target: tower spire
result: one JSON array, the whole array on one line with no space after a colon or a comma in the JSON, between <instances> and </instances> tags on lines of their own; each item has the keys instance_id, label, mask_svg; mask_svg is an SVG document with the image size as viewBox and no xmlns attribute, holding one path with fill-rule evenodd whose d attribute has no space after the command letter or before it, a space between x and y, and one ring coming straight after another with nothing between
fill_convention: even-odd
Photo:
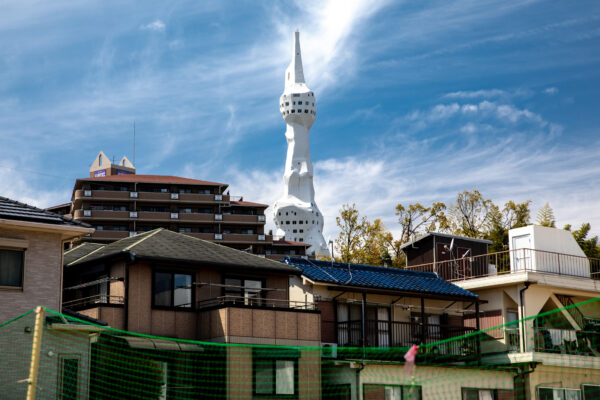
<instances>
[{"instance_id":1,"label":"tower spire","mask_svg":"<svg viewBox=\"0 0 600 400\"><path fill-rule=\"evenodd\" d=\"M292 86L296 84L305 84L305 78L304 78L302 61L300 43L300 32L296 29L294 37L293 56L291 62L286 71L286 79L285 86L286 88Z\"/></svg>"}]
</instances>

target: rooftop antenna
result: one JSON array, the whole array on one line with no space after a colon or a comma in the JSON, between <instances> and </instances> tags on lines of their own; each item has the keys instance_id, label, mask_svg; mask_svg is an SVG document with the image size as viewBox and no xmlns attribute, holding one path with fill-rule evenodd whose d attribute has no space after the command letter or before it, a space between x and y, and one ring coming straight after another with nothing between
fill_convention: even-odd
<instances>
[{"instance_id":1,"label":"rooftop antenna","mask_svg":"<svg viewBox=\"0 0 600 400\"><path fill-rule=\"evenodd\" d=\"M135 119L133 122L133 164L134 168L136 164L135 157L136 137L136 132Z\"/></svg>"}]
</instances>

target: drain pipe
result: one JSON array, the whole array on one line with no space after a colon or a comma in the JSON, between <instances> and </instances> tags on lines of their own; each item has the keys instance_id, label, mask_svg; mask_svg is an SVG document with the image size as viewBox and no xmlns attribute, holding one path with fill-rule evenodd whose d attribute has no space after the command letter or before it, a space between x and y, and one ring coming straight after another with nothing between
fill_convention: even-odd
<instances>
[{"instance_id":1,"label":"drain pipe","mask_svg":"<svg viewBox=\"0 0 600 400\"><path fill-rule=\"evenodd\" d=\"M524 288L520 289L519 292L519 296L521 312L520 324L521 338L521 352L525 352L526 342L524 322L525 308L525 306L523 300L523 293L530 287L531 283L531 282L527 281L525 282L524 283Z\"/></svg>"}]
</instances>

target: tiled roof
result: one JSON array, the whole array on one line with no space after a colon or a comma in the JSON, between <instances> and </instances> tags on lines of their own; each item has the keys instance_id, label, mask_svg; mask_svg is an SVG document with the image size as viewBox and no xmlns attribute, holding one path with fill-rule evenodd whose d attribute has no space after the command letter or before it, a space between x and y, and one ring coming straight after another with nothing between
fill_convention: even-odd
<instances>
[{"instance_id":1,"label":"tiled roof","mask_svg":"<svg viewBox=\"0 0 600 400\"><path fill-rule=\"evenodd\" d=\"M64 254L64 264L67 265L84 256L105 246L105 244L102 244L90 242L85 242L71 249L67 250Z\"/></svg>"},{"instance_id":2,"label":"tiled roof","mask_svg":"<svg viewBox=\"0 0 600 400\"><path fill-rule=\"evenodd\" d=\"M231 201L230 203L231 205L248 206L267 207L269 206L266 204L252 202L244 201Z\"/></svg>"},{"instance_id":3,"label":"tiled roof","mask_svg":"<svg viewBox=\"0 0 600 400\"><path fill-rule=\"evenodd\" d=\"M423 235L411 241L404 244L399 248L403 249L417 243L424 239L430 237L428 236L433 236L451 238L487 244L492 244L493 242L485 239L481 239L454 235L444 233L436 232L428 232Z\"/></svg>"},{"instance_id":4,"label":"tiled roof","mask_svg":"<svg viewBox=\"0 0 600 400\"><path fill-rule=\"evenodd\" d=\"M0 196L0 219L6 219L60 225L66 225L86 227L92 227L85 223L70 219L55 213L22 203Z\"/></svg>"},{"instance_id":5,"label":"tiled roof","mask_svg":"<svg viewBox=\"0 0 600 400\"><path fill-rule=\"evenodd\" d=\"M82 178L77 181L93 181L116 182L128 182L151 183L174 184L186 184L205 185L224 186L228 186L227 184L215 182L199 180L167 175L148 175L126 174L121 175L115 175L102 177Z\"/></svg>"},{"instance_id":6,"label":"tiled roof","mask_svg":"<svg viewBox=\"0 0 600 400\"><path fill-rule=\"evenodd\" d=\"M227 268L243 267L244 268L279 272L291 274L300 274L300 270L297 268L218 244L170 231L163 228L154 230L119 240L96 249L88 247L89 253L64 265L71 266L94 262L114 257L133 257L141 259L150 259L158 261L165 261L185 263L195 263L217 265Z\"/></svg>"},{"instance_id":7,"label":"tiled roof","mask_svg":"<svg viewBox=\"0 0 600 400\"><path fill-rule=\"evenodd\" d=\"M420 294L427 294L447 296L453 296L476 299L476 295L470 292L442 279L434 273L409 270L403 269L372 266L359 264L333 263L326 261L311 260L287 257L280 262L295 266L301 269L306 277L316 282L330 283L334 285L376 289L395 290L403 292L412 292Z\"/></svg>"}]
</instances>

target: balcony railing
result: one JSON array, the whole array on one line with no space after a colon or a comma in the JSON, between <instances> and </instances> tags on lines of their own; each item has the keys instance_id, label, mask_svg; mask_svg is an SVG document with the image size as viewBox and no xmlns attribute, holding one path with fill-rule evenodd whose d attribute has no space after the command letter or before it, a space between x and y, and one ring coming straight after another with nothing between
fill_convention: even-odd
<instances>
[{"instance_id":1,"label":"balcony railing","mask_svg":"<svg viewBox=\"0 0 600 400\"><path fill-rule=\"evenodd\" d=\"M423 343L430 346L424 346L420 356L429 359L441 359L462 357L466 360L476 359L478 354L477 335L467 335L476 331L476 329L468 327L427 324L424 328L421 324L408 322L377 320L368 320L365 324L365 333L364 346L368 348L377 348L381 349L410 347L413 343ZM362 336L362 325L360 320L336 322L337 340L338 346L353 348L361 347L363 343ZM348 350L347 356L351 357L360 356L359 354L350 354L354 350ZM384 351L374 357L390 355ZM374 352L369 352L370 356L374 356ZM446 340L454 338L457 340Z\"/></svg>"},{"instance_id":2,"label":"balcony railing","mask_svg":"<svg viewBox=\"0 0 600 400\"><path fill-rule=\"evenodd\" d=\"M203 300L197 302L197 309L203 309L212 307L227 306L241 306L267 308L279 308L299 310L316 310L315 303L302 301L295 301L283 299L278 299L254 297L232 296L220 296L214 298Z\"/></svg>"},{"instance_id":3,"label":"balcony railing","mask_svg":"<svg viewBox=\"0 0 600 400\"><path fill-rule=\"evenodd\" d=\"M526 271L565 276L589 278L600 280L600 259L591 258L533 249L517 249L457 259L417 265L406 267L413 270L438 273L443 279L450 281L458 281L490 276L495 276L512 273L517 273Z\"/></svg>"},{"instance_id":4,"label":"balcony railing","mask_svg":"<svg viewBox=\"0 0 600 400\"><path fill-rule=\"evenodd\" d=\"M598 355L600 352L600 332L594 331L578 331L574 330L534 327L535 339L535 351L539 352L579 355Z\"/></svg>"},{"instance_id":5,"label":"balcony railing","mask_svg":"<svg viewBox=\"0 0 600 400\"><path fill-rule=\"evenodd\" d=\"M124 296L110 295L99 294L95 295L76 299L63 302L63 307L67 308L80 309L87 308L95 306L111 304L120 305L124 305Z\"/></svg>"}]
</instances>

